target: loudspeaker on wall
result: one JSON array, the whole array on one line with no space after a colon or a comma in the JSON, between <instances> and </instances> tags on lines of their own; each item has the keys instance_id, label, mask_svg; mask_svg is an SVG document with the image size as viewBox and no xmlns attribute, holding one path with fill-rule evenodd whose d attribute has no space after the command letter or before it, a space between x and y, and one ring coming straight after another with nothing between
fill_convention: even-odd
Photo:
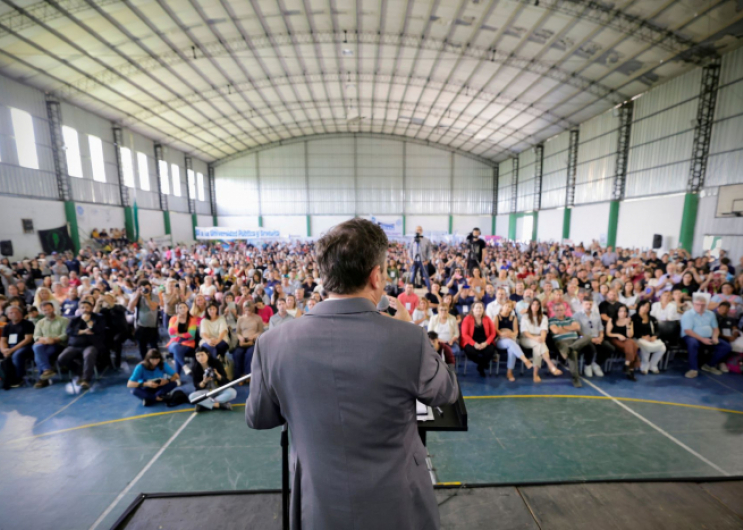
<instances>
[{"instance_id":1,"label":"loudspeaker on wall","mask_svg":"<svg viewBox=\"0 0 743 530\"><path fill-rule=\"evenodd\" d=\"M653 239L653 243L652 248L655 249L661 248L663 243L663 236L659 234L654 234Z\"/></svg>"},{"instance_id":2,"label":"loudspeaker on wall","mask_svg":"<svg viewBox=\"0 0 743 530\"><path fill-rule=\"evenodd\" d=\"M0 253L4 256L12 256L13 254L13 246L12 241L8 240L3 240L5 241L0 241Z\"/></svg>"}]
</instances>

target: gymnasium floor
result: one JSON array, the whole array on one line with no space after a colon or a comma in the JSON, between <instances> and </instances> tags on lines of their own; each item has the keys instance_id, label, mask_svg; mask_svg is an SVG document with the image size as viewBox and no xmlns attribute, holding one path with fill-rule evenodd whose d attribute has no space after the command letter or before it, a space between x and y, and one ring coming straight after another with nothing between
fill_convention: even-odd
<instances>
[{"instance_id":1,"label":"gymnasium floor","mask_svg":"<svg viewBox=\"0 0 743 530\"><path fill-rule=\"evenodd\" d=\"M637 384L623 380L617 370L603 379L585 380L583 389L573 389L567 375L553 379L544 373L542 385L534 385L527 374L509 385L502 370L500 376L481 379L473 369L459 378L470 416L468 433L428 433L428 448L441 483L514 483L600 479L707 477L743 474L743 377L732 374L716 377L704 375L695 380L683 379L684 363L679 360L665 375L641 377ZM61 383L42 390L23 388L0 393L0 530L109 528L138 493L276 488L280 486L279 431L250 431L244 424L242 404L234 412L215 411L196 416L189 406L144 408L125 388L125 374L107 374L87 393L70 397ZM240 388L236 404L244 403L248 389Z\"/></svg>"}]
</instances>

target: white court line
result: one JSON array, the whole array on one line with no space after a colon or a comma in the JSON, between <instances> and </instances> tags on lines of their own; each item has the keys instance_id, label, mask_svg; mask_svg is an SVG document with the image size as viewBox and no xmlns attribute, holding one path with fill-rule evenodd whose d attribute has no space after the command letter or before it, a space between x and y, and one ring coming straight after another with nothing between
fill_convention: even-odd
<instances>
[{"instance_id":1,"label":"white court line","mask_svg":"<svg viewBox=\"0 0 743 530\"><path fill-rule=\"evenodd\" d=\"M623 403L613 397L587 379L580 378L586 383L603 395L651 427L670 440L725 476L730 476L730 474L670 434Z\"/></svg>"},{"instance_id":2,"label":"white court line","mask_svg":"<svg viewBox=\"0 0 743 530\"><path fill-rule=\"evenodd\" d=\"M134 486L154 464L169 446L180 434L196 415L195 411L179 428L152 458L142 470L138 474L116 498L91 526L89 530L95 530L100 524L111 512L121 500Z\"/></svg>"},{"instance_id":3,"label":"white court line","mask_svg":"<svg viewBox=\"0 0 743 530\"><path fill-rule=\"evenodd\" d=\"M88 390L86 390L59 410L51 415L38 422L36 425L37 426L43 423L56 416L68 408L80 399L87 394Z\"/></svg>"}]
</instances>

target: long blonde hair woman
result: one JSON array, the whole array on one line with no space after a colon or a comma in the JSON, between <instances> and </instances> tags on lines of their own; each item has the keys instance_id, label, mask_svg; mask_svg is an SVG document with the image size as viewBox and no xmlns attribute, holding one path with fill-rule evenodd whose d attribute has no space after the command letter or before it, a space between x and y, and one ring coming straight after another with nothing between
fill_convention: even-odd
<instances>
[{"instance_id":1,"label":"long blonde hair woman","mask_svg":"<svg viewBox=\"0 0 743 530\"><path fill-rule=\"evenodd\" d=\"M51 291L47 287L43 287L43 286L38 288L34 297L34 306L37 308L41 308L41 304L45 302L50 302L54 305L55 311L58 313L60 309L60 305L56 298L53 296Z\"/></svg>"},{"instance_id":2,"label":"long blonde hair woman","mask_svg":"<svg viewBox=\"0 0 743 530\"><path fill-rule=\"evenodd\" d=\"M199 293L195 295L191 308L189 312L193 317L197 318L197 323L200 324L202 319L206 316L207 303L205 295Z\"/></svg>"}]
</instances>

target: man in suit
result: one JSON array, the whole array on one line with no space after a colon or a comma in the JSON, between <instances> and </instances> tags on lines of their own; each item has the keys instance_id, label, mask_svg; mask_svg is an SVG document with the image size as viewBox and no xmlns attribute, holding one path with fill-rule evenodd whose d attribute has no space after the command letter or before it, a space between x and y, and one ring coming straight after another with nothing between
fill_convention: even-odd
<instances>
[{"instance_id":1,"label":"man in suit","mask_svg":"<svg viewBox=\"0 0 743 530\"><path fill-rule=\"evenodd\" d=\"M292 474L291 525L292 529L439 529L438 509L425 461L426 451L417 432L415 400L434 406L455 402L458 395L456 376L433 349L424 328L380 314L375 308L385 290L387 239L382 229L369 221L354 218L335 227L316 243L316 259L329 299L316 305L309 313L259 337L254 352L250 393L246 407L246 423L254 429L270 429L287 422L292 439L290 465Z\"/></svg>"},{"instance_id":2,"label":"man in suit","mask_svg":"<svg viewBox=\"0 0 743 530\"><path fill-rule=\"evenodd\" d=\"M408 249L409 259L411 266L411 271L410 282L414 284L417 271L420 271L421 276L425 282L430 293L431 286L428 268L432 255L432 246L430 240L423 236L423 230L420 225L416 229L416 234Z\"/></svg>"}]
</instances>

